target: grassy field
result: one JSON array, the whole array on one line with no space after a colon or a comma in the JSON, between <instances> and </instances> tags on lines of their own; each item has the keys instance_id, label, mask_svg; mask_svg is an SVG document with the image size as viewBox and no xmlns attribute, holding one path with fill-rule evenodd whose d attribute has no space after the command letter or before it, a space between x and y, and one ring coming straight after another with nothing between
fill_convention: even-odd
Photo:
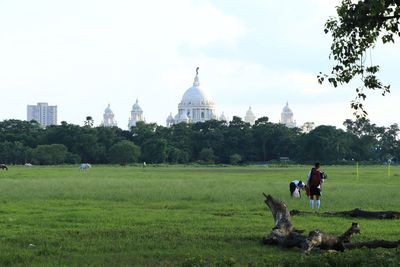
<instances>
[{"instance_id":1,"label":"grassy field","mask_svg":"<svg viewBox=\"0 0 400 267\"><path fill-rule=\"evenodd\" d=\"M278 168L261 166L241 167L149 166L144 169L140 167L96 166L85 172L79 171L77 166L69 167L25 167L11 166L8 172L0 170L0 266L216 266L400 266L400 251L393 249L361 249L332 254L314 253L306 257L301 256L298 249L285 250L275 247L267 247L260 242L273 226L273 219L263 200L262 191L285 201L291 209L308 210L308 199L289 199L288 183L294 179L305 179L309 166ZM357 207L368 210L400 210L400 167L392 167L390 177L385 166L360 167L357 179L355 166L338 167L331 166L322 168L329 176L324 185L320 211L332 211L349 210ZM400 224L398 220L379 220L357 219L361 227L361 235L354 236L354 241L377 239L400 240ZM317 228L337 234L346 230L354 219L311 214L292 218L296 228L308 231Z\"/></svg>"}]
</instances>

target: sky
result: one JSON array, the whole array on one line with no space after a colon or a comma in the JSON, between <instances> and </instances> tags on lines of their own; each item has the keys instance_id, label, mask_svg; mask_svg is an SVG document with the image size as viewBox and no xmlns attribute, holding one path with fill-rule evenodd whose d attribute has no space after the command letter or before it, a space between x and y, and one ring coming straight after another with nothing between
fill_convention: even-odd
<instances>
[{"instance_id":1,"label":"sky","mask_svg":"<svg viewBox=\"0 0 400 267\"><path fill-rule=\"evenodd\" d=\"M310 120L317 125L332 125L340 128L345 118L355 119L349 103L354 99L356 83L335 89L327 84L319 85L316 77L319 72L329 72L334 63L329 58L331 37L323 32L324 24L329 17L335 15L336 0L277 1L273 0L220 0L216 1L198 0L112 0L71 0L67 1L41 0L0 0L0 120L11 119L26 120L26 105L44 102L58 106L58 124L62 121L82 125L87 116L92 116L96 125L100 125L105 108L110 105L120 128L126 129L132 106L137 99L144 112L145 121L165 125L168 114L177 114L179 103L185 91L192 86L196 67L199 67L199 79L203 87L215 102L217 114L224 113L230 119L234 116L243 117L250 106L257 117L267 116L273 122L279 122L281 112L287 101L299 126ZM391 83L392 92L383 98L378 92L369 92L365 105L371 121L380 126L388 126L394 123L400 123L400 76L396 65L400 60L400 42L396 44L378 45L371 52L373 63L381 66L380 76L384 83Z\"/></svg>"}]
</instances>

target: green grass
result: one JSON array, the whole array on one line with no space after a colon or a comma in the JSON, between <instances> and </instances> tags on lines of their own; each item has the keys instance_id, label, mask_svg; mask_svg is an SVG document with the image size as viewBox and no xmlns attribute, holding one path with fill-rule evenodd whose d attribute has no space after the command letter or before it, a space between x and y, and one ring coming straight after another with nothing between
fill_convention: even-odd
<instances>
[{"instance_id":1,"label":"green grass","mask_svg":"<svg viewBox=\"0 0 400 267\"><path fill-rule=\"evenodd\" d=\"M304 180L309 167L269 168L263 166L239 167L149 166L145 169L140 167L96 166L85 172L79 171L77 167L35 167L29 168L11 166L8 172L0 171L0 266L205 266L295 266L300 264L310 266L399 266L400 252L394 249L358 249L335 254L317 253L302 258L298 249L286 250L261 244L262 237L269 233L273 225L273 219L263 200L262 192L268 193L286 202L290 209L308 210L308 199L289 199L288 183L295 178ZM358 180L355 167L350 166L324 167L329 176L324 186L321 204L322 211L337 211L358 208L369 210L400 210L400 167L392 167L390 178L385 166L360 167ZM361 224L361 234L354 237L355 242L376 239L400 240L400 226L398 220L375 220L334 217L313 214L293 217L294 227L308 231L317 228L337 235L347 229L353 220Z\"/></svg>"}]
</instances>

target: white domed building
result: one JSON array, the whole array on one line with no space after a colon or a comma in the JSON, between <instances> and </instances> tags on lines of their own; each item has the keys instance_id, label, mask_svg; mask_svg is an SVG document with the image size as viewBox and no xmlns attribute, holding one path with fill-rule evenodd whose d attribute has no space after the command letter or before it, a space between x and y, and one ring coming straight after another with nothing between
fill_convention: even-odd
<instances>
[{"instance_id":1,"label":"white domed building","mask_svg":"<svg viewBox=\"0 0 400 267\"><path fill-rule=\"evenodd\" d=\"M138 103L138 99L136 99L136 101L134 105L133 104L131 112L131 117L129 118L128 125L129 130L132 127L136 126L136 123L139 121L145 121L144 117L143 116L143 111L141 107L140 107Z\"/></svg>"},{"instance_id":2,"label":"white domed building","mask_svg":"<svg viewBox=\"0 0 400 267\"><path fill-rule=\"evenodd\" d=\"M246 122L250 124L250 125L254 125L255 123L256 117L253 112L251 108L250 106L246 113L244 120Z\"/></svg>"},{"instance_id":3,"label":"white domed building","mask_svg":"<svg viewBox=\"0 0 400 267\"><path fill-rule=\"evenodd\" d=\"M114 114L111 109L110 106L110 104L108 104L108 105L104 112L103 117L103 122L102 120L101 126L108 127L112 127L117 126L117 123L114 118Z\"/></svg>"},{"instance_id":4,"label":"white domed building","mask_svg":"<svg viewBox=\"0 0 400 267\"><path fill-rule=\"evenodd\" d=\"M178 106L178 112L172 120L172 115L168 116L167 121L167 126L171 126L172 124L176 124L182 122L190 123L203 122L208 120L217 119L215 109L215 105L211 98L208 95L200 83L198 75L198 67L196 70L196 75L194 79L193 86L186 90Z\"/></svg>"},{"instance_id":5,"label":"white domed building","mask_svg":"<svg viewBox=\"0 0 400 267\"><path fill-rule=\"evenodd\" d=\"M280 122L281 124L285 124L287 128L292 128L296 127L296 122L293 118L293 113L291 109L289 107L287 102L285 107L283 109L281 114L281 118Z\"/></svg>"}]
</instances>

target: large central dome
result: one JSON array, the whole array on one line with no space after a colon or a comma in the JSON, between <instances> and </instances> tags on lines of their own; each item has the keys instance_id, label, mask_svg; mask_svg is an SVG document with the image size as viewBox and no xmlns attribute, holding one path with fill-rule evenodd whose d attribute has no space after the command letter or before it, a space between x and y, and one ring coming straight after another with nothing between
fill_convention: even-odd
<instances>
[{"instance_id":1,"label":"large central dome","mask_svg":"<svg viewBox=\"0 0 400 267\"><path fill-rule=\"evenodd\" d=\"M193 86L186 90L184 94L180 103L180 105L186 105L184 106L191 105L214 105L214 103L200 84L199 79L197 74L194 80L193 85Z\"/></svg>"},{"instance_id":2,"label":"large central dome","mask_svg":"<svg viewBox=\"0 0 400 267\"><path fill-rule=\"evenodd\" d=\"M215 106L213 101L207 94L200 84L198 73L198 67L196 70L196 75L194 79L193 86L186 90L178 106L178 112L173 119L169 117L167 120L167 126L177 123L184 122L188 122L192 123L201 122L217 118L215 111Z\"/></svg>"}]
</instances>

